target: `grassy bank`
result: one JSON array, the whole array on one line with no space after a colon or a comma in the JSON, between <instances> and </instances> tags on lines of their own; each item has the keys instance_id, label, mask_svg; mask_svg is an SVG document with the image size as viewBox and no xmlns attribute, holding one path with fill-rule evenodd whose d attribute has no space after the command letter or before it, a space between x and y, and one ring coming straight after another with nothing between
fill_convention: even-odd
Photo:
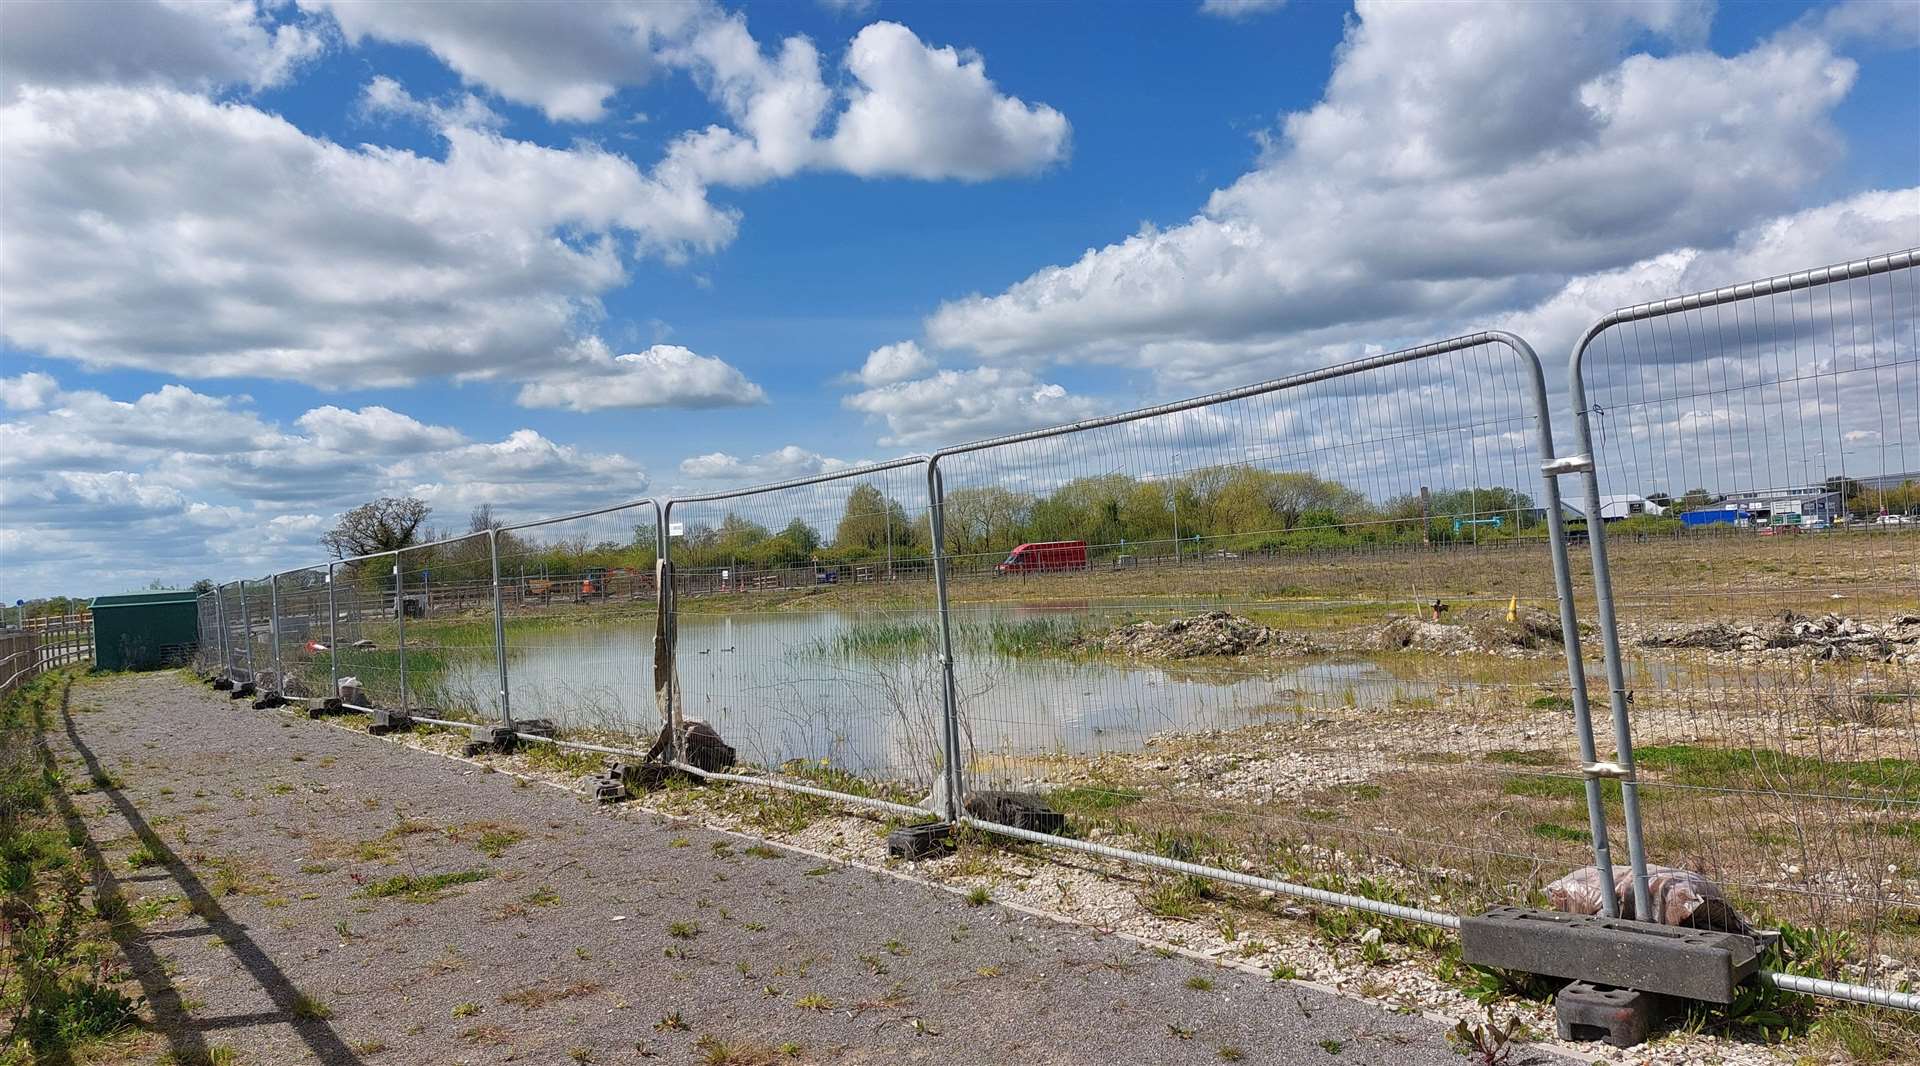
<instances>
[{"instance_id":1,"label":"grassy bank","mask_svg":"<svg viewBox=\"0 0 1920 1066\"><path fill-rule=\"evenodd\" d=\"M0 972L0 1015L8 1022L0 1063L117 1061L122 1037L137 1027L137 1002L129 993L129 981L112 934L114 913L93 894L84 859L85 830L77 821L62 818L67 796L109 786L103 779L71 781L46 749L44 740L72 679L71 671L42 675L0 701L0 948L8 964Z\"/></svg>"}]
</instances>

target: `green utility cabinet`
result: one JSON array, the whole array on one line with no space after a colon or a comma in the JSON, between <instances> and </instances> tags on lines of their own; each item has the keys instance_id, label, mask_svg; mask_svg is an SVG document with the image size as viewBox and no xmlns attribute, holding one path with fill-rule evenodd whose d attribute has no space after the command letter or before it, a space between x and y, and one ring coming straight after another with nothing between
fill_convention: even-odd
<instances>
[{"instance_id":1,"label":"green utility cabinet","mask_svg":"<svg viewBox=\"0 0 1920 1066\"><path fill-rule=\"evenodd\" d=\"M97 669L109 671L139 670L182 665L192 660L198 641L198 610L196 594L189 590L164 590L95 597L91 604L94 639L94 662Z\"/></svg>"}]
</instances>

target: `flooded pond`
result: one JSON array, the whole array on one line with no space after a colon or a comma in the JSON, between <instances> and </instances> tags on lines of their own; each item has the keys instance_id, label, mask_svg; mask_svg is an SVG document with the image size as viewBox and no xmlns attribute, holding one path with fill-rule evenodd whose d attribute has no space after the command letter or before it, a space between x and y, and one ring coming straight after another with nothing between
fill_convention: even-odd
<instances>
[{"instance_id":1,"label":"flooded pond","mask_svg":"<svg viewBox=\"0 0 1920 1066\"><path fill-rule=\"evenodd\" d=\"M929 643L932 613L819 612L722 615L683 611L679 620L679 670L684 714L711 722L748 762L772 766L791 759L821 760L864 773L921 777L938 751L941 676ZM1396 679L1378 664L1363 661L1320 663L1281 673L1255 673L1242 663L1176 664L1004 653L984 634L983 623L1053 616L1106 625L1088 613L995 608L969 611L955 653L955 683L974 751L1008 756L1138 750L1154 732L1232 728L1320 707L1384 707L1397 698L1431 696L1435 683ZM626 622L508 634L511 701L516 718L547 718L559 725L651 734L659 728L653 697L651 617ZM479 650L451 659L443 682L449 697L487 706L498 683L492 655Z\"/></svg>"}]
</instances>

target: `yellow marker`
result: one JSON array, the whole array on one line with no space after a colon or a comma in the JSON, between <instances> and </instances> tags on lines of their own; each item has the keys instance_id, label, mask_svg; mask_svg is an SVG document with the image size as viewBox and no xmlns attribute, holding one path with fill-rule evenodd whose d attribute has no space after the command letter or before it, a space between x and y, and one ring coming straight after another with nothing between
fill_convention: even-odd
<instances>
[{"instance_id":1,"label":"yellow marker","mask_svg":"<svg viewBox=\"0 0 1920 1066\"><path fill-rule=\"evenodd\" d=\"M1512 623L1517 623L1517 594L1511 599L1509 610L1507 614L1507 622Z\"/></svg>"}]
</instances>

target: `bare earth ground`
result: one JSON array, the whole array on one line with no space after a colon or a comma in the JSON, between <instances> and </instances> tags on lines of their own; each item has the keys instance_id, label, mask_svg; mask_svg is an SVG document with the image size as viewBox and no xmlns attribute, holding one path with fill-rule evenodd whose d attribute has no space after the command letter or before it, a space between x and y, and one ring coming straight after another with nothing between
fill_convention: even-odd
<instances>
[{"instance_id":1,"label":"bare earth ground","mask_svg":"<svg viewBox=\"0 0 1920 1066\"><path fill-rule=\"evenodd\" d=\"M102 894L120 893L141 926L120 932L160 1038L122 1048L131 1061L270 1063L712 1062L1167 1063L1458 1063L1438 1024L1144 947L936 889L816 860L643 814L604 815L573 794L312 721L247 708L169 675L80 683L48 740L74 782L109 775L73 803L100 861ZM391 878L483 872L484 880L380 895Z\"/></svg>"}]
</instances>

